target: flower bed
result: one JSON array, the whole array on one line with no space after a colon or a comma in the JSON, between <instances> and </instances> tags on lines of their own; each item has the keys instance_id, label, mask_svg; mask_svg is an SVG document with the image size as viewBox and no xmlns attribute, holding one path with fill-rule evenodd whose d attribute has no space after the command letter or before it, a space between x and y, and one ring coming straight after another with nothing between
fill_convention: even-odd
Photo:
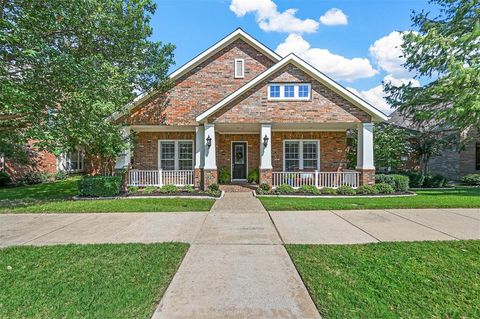
<instances>
[{"instance_id":1,"label":"flower bed","mask_svg":"<svg viewBox=\"0 0 480 319\"><path fill-rule=\"evenodd\" d=\"M204 191L198 190L191 186L178 187L174 185L165 185L161 187L149 186L141 188L140 187L132 186L128 188L128 192L124 196L131 197L170 197L175 196L183 197L181 196L192 197L221 197L221 192L217 184L213 184L209 186L208 190Z\"/></svg>"}]
</instances>

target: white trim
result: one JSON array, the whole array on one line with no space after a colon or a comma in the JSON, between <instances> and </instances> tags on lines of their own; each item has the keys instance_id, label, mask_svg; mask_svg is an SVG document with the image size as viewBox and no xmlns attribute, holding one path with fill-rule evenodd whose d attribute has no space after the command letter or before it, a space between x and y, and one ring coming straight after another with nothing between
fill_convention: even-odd
<instances>
[{"instance_id":1,"label":"white trim","mask_svg":"<svg viewBox=\"0 0 480 319\"><path fill-rule=\"evenodd\" d=\"M271 124L267 123L263 123L262 125L261 123L260 134L260 169L268 170L272 170L273 169L272 164L272 142L273 144L272 133ZM263 139L266 135L267 136L269 140L267 146L264 146Z\"/></svg>"},{"instance_id":2,"label":"white trim","mask_svg":"<svg viewBox=\"0 0 480 319\"><path fill-rule=\"evenodd\" d=\"M238 39L241 39L251 45L271 59L272 61L277 62L281 60L281 56L251 36L240 28L237 29L198 55L188 62L183 65L168 76L169 79L174 80L192 69L226 46ZM142 93L131 102L126 105L125 108L126 113L122 112L116 112L110 116L109 120L116 120L126 114L130 113L131 110L158 92L157 89Z\"/></svg>"},{"instance_id":3,"label":"white trim","mask_svg":"<svg viewBox=\"0 0 480 319\"><path fill-rule=\"evenodd\" d=\"M244 93L266 79L277 71L288 64L293 64L312 76L320 82L328 87L352 103L372 116L372 121L382 122L388 120L388 116L351 92L316 69L312 66L293 54L289 54L289 55L262 73L254 79L243 86L195 118L197 122L205 121L210 116L226 105L231 102Z\"/></svg>"},{"instance_id":4,"label":"white trim","mask_svg":"<svg viewBox=\"0 0 480 319\"><path fill-rule=\"evenodd\" d=\"M217 169L216 160L216 140L215 125L213 124L205 124L204 127L204 141L205 145L204 158L204 170L215 170ZM211 145L209 148L206 144L206 140L210 135L211 141Z\"/></svg>"},{"instance_id":5,"label":"white trim","mask_svg":"<svg viewBox=\"0 0 480 319\"><path fill-rule=\"evenodd\" d=\"M171 171L169 170L165 170L161 168L161 143L164 142L173 142L174 144L174 170L179 170L179 148L178 146L179 142L191 142L192 144L192 168L188 169L189 170L194 170L195 166L195 144L193 140L183 139L161 139L163 140L158 140L158 160L157 167L158 165L158 170Z\"/></svg>"},{"instance_id":6,"label":"white trim","mask_svg":"<svg viewBox=\"0 0 480 319\"><path fill-rule=\"evenodd\" d=\"M248 179L248 141L231 141L230 145L231 155L231 163L230 167L231 171L231 182L240 181L247 181ZM245 143L245 162L246 166L245 179L233 179L233 143Z\"/></svg>"},{"instance_id":7,"label":"white trim","mask_svg":"<svg viewBox=\"0 0 480 319\"><path fill-rule=\"evenodd\" d=\"M273 82L268 84L267 95L267 99L271 101L307 101L311 100L311 83L302 82L292 83L283 83ZM304 85L308 86L308 96L306 97L299 97L299 87L300 85ZM270 94L271 90L271 86L280 86L280 88L279 97L271 97ZM285 97L285 86L293 86L294 88L294 96L292 97Z\"/></svg>"},{"instance_id":8,"label":"white trim","mask_svg":"<svg viewBox=\"0 0 480 319\"><path fill-rule=\"evenodd\" d=\"M136 132L195 132L196 128L196 126L192 125L133 125L128 127L132 130Z\"/></svg>"},{"instance_id":9,"label":"white trim","mask_svg":"<svg viewBox=\"0 0 480 319\"><path fill-rule=\"evenodd\" d=\"M235 59L234 62L234 78L239 79L244 78L245 74L245 60L243 59ZM241 74L237 74L237 62L241 62Z\"/></svg>"},{"instance_id":10,"label":"white trim","mask_svg":"<svg viewBox=\"0 0 480 319\"><path fill-rule=\"evenodd\" d=\"M282 151L283 159L283 171L286 172L286 165L285 143L288 142L299 142L299 169L302 170L304 169L303 164L304 166L303 159L303 143L306 142L315 142L317 145L317 168L314 170L320 171L320 140L318 139L284 139L283 142L283 153Z\"/></svg>"}]
</instances>

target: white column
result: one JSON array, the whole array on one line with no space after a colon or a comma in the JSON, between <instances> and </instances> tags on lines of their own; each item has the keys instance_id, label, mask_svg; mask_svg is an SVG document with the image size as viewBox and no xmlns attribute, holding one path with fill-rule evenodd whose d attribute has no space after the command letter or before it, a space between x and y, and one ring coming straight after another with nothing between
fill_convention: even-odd
<instances>
[{"instance_id":1,"label":"white column","mask_svg":"<svg viewBox=\"0 0 480 319\"><path fill-rule=\"evenodd\" d=\"M373 123L362 123L358 125L358 134L357 157L357 164L356 169L375 169L374 163L374 159L373 142L374 144L373 135Z\"/></svg>"},{"instance_id":2,"label":"white column","mask_svg":"<svg viewBox=\"0 0 480 319\"><path fill-rule=\"evenodd\" d=\"M271 170L272 168L272 146L271 148L272 143L271 124L261 124L260 145L260 156L261 154L260 163L260 169ZM264 142L265 135L268 139L268 143L265 147Z\"/></svg>"},{"instance_id":3,"label":"white column","mask_svg":"<svg viewBox=\"0 0 480 319\"><path fill-rule=\"evenodd\" d=\"M203 168L204 166L205 152L205 130L204 126L196 126L195 133L196 131L195 149L196 153L195 154L195 168Z\"/></svg>"},{"instance_id":4,"label":"white column","mask_svg":"<svg viewBox=\"0 0 480 319\"><path fill-rule=\"evenodd\" d=\"M122 169L128 167L131 161L131 154L130 143L128 143L128 145L126 149L120 154L119 155L116 160L115 169ZM122 136L124 139L128 139L130 135L130 127L127 126L122 129Z\"/></svg>"},{"instance_id":5,"label":"white column","mask_svg":"<svg viewBox=\"0 0 480 319\"><path fill-rule=\"evenodd\" d=\"M204 169L216 169L216 153L215 132L215 128L214 124L205 124L204 127L205 127L205 131L204 135L205 137L203 143L204 143L205 151ZM211 144L209 148L207 145L207 139L210 138L211 140Z\"/></svg>"}]
</instances>

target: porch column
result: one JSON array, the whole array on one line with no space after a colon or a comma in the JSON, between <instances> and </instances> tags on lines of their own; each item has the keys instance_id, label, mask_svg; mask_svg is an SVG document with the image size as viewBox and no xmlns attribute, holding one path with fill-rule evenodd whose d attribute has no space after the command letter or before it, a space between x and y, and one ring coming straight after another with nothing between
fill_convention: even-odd
<instances>
[{"instance_id":1,"label":"porch column","mask_svg":"<svg viewBox=\"0 0 480 319\"><path fill-rule=\"evenodd\" d=\"M357 164L356 169L361 173L360 178L360 184L375 184L375 178L374 153L373 148L374 144L373 135L373 123L362 123L358 125L358 134L357 157Z\"/></svg>"},{"instance_id":2,"label":"porch column","mask_svg":"<svg viewBox=\"0 0 480 319\"><path fill-rule=\"evenodd\" d=\"M204 166L205 154L205 127L200 125L195 127L195 157L194 180L194 186L197 188L202 188L203 181L202 176L202 171Z\"/></svg>"},{"instance_id":3,"label":"porch column","mask_svg":"<svg viewBox=\"0 0 480 319\"><path fill-rule=\"evenodd\" d=\"M215 131L215 124L205 124L204 126L205 130L203 143L204 147L204 180L204 185L203 185L205 189L212 184L217 183L217 177L216 154ZM208 140L210 140L210 146L206 145Z\"/></svg>"},{"instance_id":4,"label":"porch column","mask_svg":"<svg viewBox=\"0 0 480 319\"><path fill-rule=\"evenodd\" d=\"M271 124L261 124L260 145L260 169L259 167L260 175L260 183L266 183L271 186L272 184L272 172L273 168L272 165L272 143ZM266 145L264 144L266 140Z\"/></svg>"},{"instance_id":5,"label":"porch column","mask_svg":"<svg viewBox=\"0 0 480 319\"><path fill-rule=\"evenodd\" d=\"M131 154L130 143L128 143L126 149L116 158L115 169L115 170L119 170L130 167L129 166L131 161ZM122 137L125 139L129 138L130 134L130 127L127 126L122 129Z\"/></svg>"}]
</instances>

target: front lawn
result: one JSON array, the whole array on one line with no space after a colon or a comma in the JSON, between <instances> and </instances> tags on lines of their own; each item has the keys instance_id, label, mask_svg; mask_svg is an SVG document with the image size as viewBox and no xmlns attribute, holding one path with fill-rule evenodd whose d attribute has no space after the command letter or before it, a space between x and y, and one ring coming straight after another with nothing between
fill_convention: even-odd
<instances>
[{"instance_id":1,"label":"front lawn","mask_svg":"<svg viewBox=\"0 0 480 319\"><path fill-rule=\"evenodd\" d=\"M125 199L103 200L78 200L58 201L21 205L23 206L4 207L0 209L0 213L97 213L120 212L173 212L196 211L209 211L215 201L213 199L167 198L155 199L157 198L141 198L137 199Z\"/></svg>"},{"instance_id":2,"label":"front lawn","mask_svg":"<svg viewBox=\"0 0 480 319\"><path fill-rule=\"evenodd\" d=\"M0 188L0 200L12 200L10 201L19 200L25 201L32 200L40 200L57 199L66 198L78 195L78 189L77 184L79 177L73 177L65 180L39 184L5 188Z\"/></svg>"},{"instance_id":3,"label":"front lawn","mask_svg":"<svg viewBox=\"0 0 480 319\"><path fill-rule=\"evenodd\" d=\"M267 210L275 211L276 210L333 210L356 209L383 209L406 208L473 208L480 207L480 188L459 188L444 190L436 190L435 189L414 191L418 196L406 197L366 198L359 197L345 198L304 198L272 197L260 197L260 200Z\"/></svg>"},{"instance_id":4,"label":"front lawn","mask_svg":"<svg viewBox=\"0 0 480 319\"><path fill-rule=\"evenodd\" d=\"M384 243L342 246L334 245L288 245L287 249L323 318L480 318L480 241L457 241L451 242Z\"/></svg>"},{"instance_id":5,"label":"front lawn","mask_svg":"<svg viewBox=\"0 0 480 319\"><path fill-rule=\"evenodd\" d=\"M188 248L188 244L165 243L163 244L129 244L75 245L40 247L16 247L0 249L0 313L0 318L14 319L19 318L150 318L156 306L180 264Z\"/></svg>"}]
</instances>

